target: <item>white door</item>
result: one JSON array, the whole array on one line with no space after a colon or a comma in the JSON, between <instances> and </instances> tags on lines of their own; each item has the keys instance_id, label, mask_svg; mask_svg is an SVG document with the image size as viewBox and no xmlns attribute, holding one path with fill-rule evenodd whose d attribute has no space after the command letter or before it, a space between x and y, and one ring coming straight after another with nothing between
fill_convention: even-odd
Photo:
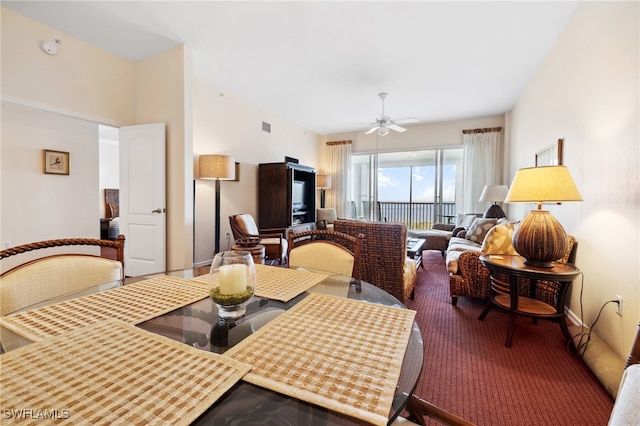
<instances>
[{"instance_id":1,"label":"white door","mask_svg":"<svg viewBox=\"0 0 640 426\"><path fill-rule=\"evenodd\" d=\"M165 123L120 127L120 231L125 237L125 272L127 276L137 276L163 272L166 268L166 214L165 191Z\"/></svg>"}]
</instances>

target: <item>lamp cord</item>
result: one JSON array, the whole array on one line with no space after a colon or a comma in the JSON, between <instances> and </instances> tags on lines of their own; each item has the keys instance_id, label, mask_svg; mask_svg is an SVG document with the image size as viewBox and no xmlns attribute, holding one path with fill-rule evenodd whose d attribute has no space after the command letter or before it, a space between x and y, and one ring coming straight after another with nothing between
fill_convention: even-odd
<instances>
[{"instance_id":1,"label":"lamp cord","mask_svg":"<svg viewBox=\"0 0 640 426\"><path fill-rule=\"evenodd\" d=\"M580 336L578 342L575 346L577 355L583 356L586 351L591 338L591 334L601 315L605 306L611 303L618 303L618 301L613 299L605 302L601 307L595 320L586 334L584 331L584 323L583 302L584 280L584 274L580 271L581 279L580 302L580 319L581 323L580 325L581 331L571 337L570 341L567 344L567 348L576 337Z\"/></svg>"}]
</instances>

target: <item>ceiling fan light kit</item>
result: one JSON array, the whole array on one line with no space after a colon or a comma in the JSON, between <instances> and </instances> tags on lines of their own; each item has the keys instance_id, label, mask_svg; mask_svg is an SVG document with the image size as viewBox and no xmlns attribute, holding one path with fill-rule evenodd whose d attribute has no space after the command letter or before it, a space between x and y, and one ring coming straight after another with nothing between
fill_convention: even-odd
<instances>
[{"instance_id":1,"label":"ceiling fan light kit","mask_svg":"<svg viewBox=\"0 0 640 426\"><path fill-rule=\"evenodd\" d=\"M400 133L406 131L407 129L398 125L397 122L403 121L404 122L418 122L416 117L402 119L392 120L390 116L385 115L384 106L384 102L388 95L385 91L377 94L382 101L382 113L376 116L375 122L371 123L372 128L365 132L365 134L370 134L377 130L378 136L386 136L389 132L389 130L393 130Z\"/></svg>"}]
</instances>

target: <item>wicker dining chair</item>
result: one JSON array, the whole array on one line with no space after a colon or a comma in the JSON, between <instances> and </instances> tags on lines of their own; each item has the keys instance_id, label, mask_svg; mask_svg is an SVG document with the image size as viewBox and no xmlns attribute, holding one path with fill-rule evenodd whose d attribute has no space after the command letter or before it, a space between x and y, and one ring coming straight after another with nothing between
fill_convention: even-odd
<instances>
[{"instance_id":1,"label":"wicker dining chair","mask_svg":"<svg viewBox=\"0 0 640 426\"><path fill-rule=\"evenodd\" d=\"M116 249L116 260L89 254L71 253L60 253L42 256L22 263L0 274L0 315L4 315L44 301L81 291L102 284L117 282L124 284L124 251L125 237L120 234L116 240L107 240L80 238L50 240L26 244L6 249L0 252L0 260L41 249L69 246L89 246L110 247Z\"/></svg>"},{"instance_id":2,"label":"wicker dining chair","mask_svg":"<svg viewBox=\"0 0 640 426\"><path fill-rule=\"evenodd\" d=\"M327 230L314 230L297 233L291 232L288 238L288 256L290 268L301 268L312 271L321 272L329 272L358 278L358 262L364 237L363 233L355 237L343 233Z\"/></svg>"}]
</instances>

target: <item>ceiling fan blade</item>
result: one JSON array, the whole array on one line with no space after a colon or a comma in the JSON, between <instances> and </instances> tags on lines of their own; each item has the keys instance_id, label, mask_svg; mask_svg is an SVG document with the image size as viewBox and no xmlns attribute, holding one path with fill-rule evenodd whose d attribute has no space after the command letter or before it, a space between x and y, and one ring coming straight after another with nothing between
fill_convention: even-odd
<instances>
[{"instance_id":1,"label":"ceiling fan blade","mask_svg":"<svg viewBox=\"0 0 640 426\"><path fill-rule=\"evenodd\" d=\"M380 126L377 125L373 127L366 132L365 133L365 134L369 134L372 133L377 130Z\"/></svg>"},{"instance_id":2,"label":"ceiling fan blade","mask_svg":"<svg viewBox=\"0 0 640 426\"><path fill-rule=\"evenodd\" d=\"M419 119L416 117L409 117L407 118L394 119L393 122L396 123L401 123L399 122L406 123L415 123L419 122Z\"/></svg>"},{"instance_id":3,"label":"ceiling fan blade","mask_svg":"<svg viewBox=\"0 0 640 426\"><path fill-rule=\"evenodd\" d=\"M407 130L408 129L399 126L395 124L390 124L388 127L393 130L397 132L403 132Z\"/></svg>"}]
</instances>

